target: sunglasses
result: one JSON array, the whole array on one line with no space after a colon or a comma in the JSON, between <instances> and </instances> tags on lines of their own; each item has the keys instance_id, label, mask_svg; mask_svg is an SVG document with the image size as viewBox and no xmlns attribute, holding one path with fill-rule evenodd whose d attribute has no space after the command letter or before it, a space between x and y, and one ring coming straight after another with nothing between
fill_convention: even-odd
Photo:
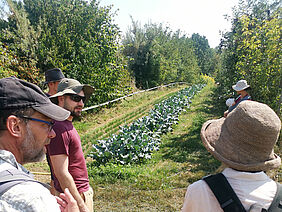
<instances>
[{"instance_id":1,"label":"sunglasses","mask_svg":"<svg viewBox=\"0 0 282 212\"><path fill-rule=\"evenodd\" d=\"M64 94L70 97L70 99L74 101L75 102L80 102L82 99L83 103L84 103L86 99L86 97L85 96L81 96L76 94Z\"/></svg>"},{"instance_id":2,"label":"sunglasses","mask_svg":"<svg viewBox=\"0 0 282 212\"><path fill-rule=\"evenodd\" d=\"M52 120L51 122L35 118L24 116L19 116L20 118L24 118L25 119L39 122L46 123L47 124L49 128L49 132L52 130L55 124L54 120L53 122Z\"/></svg>"}]
</instances>

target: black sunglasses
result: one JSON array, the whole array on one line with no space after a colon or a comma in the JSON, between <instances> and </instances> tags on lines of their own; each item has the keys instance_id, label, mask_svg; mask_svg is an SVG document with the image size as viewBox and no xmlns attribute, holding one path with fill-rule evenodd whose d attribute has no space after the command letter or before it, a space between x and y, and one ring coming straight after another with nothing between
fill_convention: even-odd
<instances>
[{"instance_id":1,"label":"black sunglasses","mask_svg":"<svg viewBox=\"0 0 282 212\"><path fill-rule=\"evenodd\" d=\"M70 97L70 99L76 102L80 102L82 99L83 103L84 103L86 99L86 97L85 96L81 96L76 94L64 94Z\"/></svg>"}]
</instances>

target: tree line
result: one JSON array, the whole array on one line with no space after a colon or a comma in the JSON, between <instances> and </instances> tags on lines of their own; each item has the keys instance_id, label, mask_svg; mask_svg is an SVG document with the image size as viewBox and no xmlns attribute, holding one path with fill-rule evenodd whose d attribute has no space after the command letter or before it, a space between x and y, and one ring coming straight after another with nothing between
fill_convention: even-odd
<instances>
[{"instance_id":1,"label":"tree line","mask_svg":"<svg viewBox=\"0 0 282 212\"><path fill-rule=\"evenodd\" d=\"M221 97L220 104L227 99L232 92L231 86L241 79L246 79L251 87L251 95L254 100L268 104L281 118L282 90L281 57L281 34L282 30L281 21L281 7L279 1L253 0L240 0L238 5L233 9L233 13L231 18L232 24L231 31L227 32L223 35L221 43L219 47L219 54L221 58L222 64L220 69L215 76L218 83L216 94Z\"/></svg>"},{"instance_id":2,"label":"tree line","mask_svg":"<svg viewBox=\"0 0 282 212\"><path fill-rule=\"evenodd\" d=\"M118 26L114 23L115 11L112 11L112 6L100 6L99 1L71 0L0 0L0 77L14 75L40 85L44 80L44 71L50 68L57 67L61 68L67 77L78 79L83 83L92 84L96 90L89 104L101 103L122 96L135 88L142 89L177 81L184 81L190 83L196 83L202 74L214 77L218 85L216 90L217 102L223 107L225 99L233 95L231 86L240 79L246 79L251 85L253 99L269 104L276 112L281 113L281 71L280 66L281 56L281 25L279 1L251 0L241 0L229 18L232 24L231 31L223 33L220 45L215 49L210 48L207 38L194 32L190 37L179 30L173 31L167 26L157 23L148 23L142 26L132 18L132 23L123 37Z\"/></svg>"}]
</instances>

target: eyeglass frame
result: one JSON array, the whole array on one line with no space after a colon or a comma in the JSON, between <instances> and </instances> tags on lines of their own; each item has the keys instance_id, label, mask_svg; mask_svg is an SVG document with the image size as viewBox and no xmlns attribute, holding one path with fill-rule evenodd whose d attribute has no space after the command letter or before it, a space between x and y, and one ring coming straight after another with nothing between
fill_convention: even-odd
<instances>
[{"instance_id":1,"label":"eyeglass frame","mask_svg":"<svg viewBox=\"0 0 282 212\"><path fill-rule=\"evenodd\" d=\"M52 120L51 122L39 119L26 116L19 116L17 117L23 118L29 120L36 121L40 122L45 123L49 126L49 132L52 130L55 124L54 120L53 122Z\"/></svg>"},{"instance_id":2,"label":"eyeglass frame","mask_svg":"<svg viewBox=\"0 0 282 212\"><path fill-rule=\"evenodd\" d=\"M77 94L64 94L65 96L69 96L71 100L78 103L79 102L82 100L83 104L86 100L86 97L85 96L81 96ZM80 98L78 101L73 98L75 98L78 97Z\"/></svg>"}]
</instances>

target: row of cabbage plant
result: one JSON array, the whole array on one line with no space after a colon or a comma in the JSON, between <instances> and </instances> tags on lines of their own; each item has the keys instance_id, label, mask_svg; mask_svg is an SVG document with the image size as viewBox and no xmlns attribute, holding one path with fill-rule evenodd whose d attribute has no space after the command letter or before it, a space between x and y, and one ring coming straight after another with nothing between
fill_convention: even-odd
<instances>
[{"instance_id":1,"label":"row of cabbage plant","mask_svg":"<svg viewBox=\"0 0 282 212\"><path fill-rule=\"evenodd\" d=\"M200 84L202 85L196 85L183 89L174 95L154 106L154 109L150 110L149 115L138 119L131 124L120 127L119 134L113 134L110 138L103 140L98 140L96 144L93 144L92 150L88 155L94 159L94 165L103 165L107 163L124 164L141 163L148 159L150 159L153 152L158 150L160 145L160 135L172 131L172 125L177 124L179 120L178 118L181 112L190 106L191 98L206 85Z\"/></svg>"}]
</instances>

